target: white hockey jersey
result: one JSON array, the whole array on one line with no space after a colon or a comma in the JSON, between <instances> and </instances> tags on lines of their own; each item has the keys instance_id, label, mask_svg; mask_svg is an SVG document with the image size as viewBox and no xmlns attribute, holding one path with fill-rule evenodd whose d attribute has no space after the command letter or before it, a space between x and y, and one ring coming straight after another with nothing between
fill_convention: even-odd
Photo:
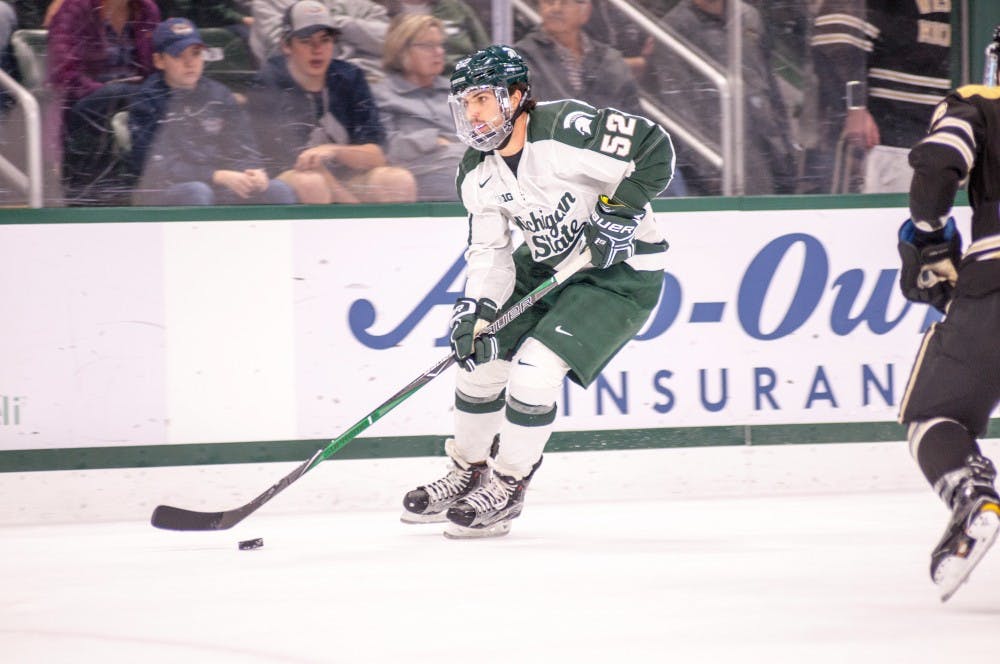
<instances>
[{"instance_id":1,"label":"white hockey jersey","mask_svg":"<svg viewBox=\"0 0 1000 664\"><path fill-rule=\"evenodd\" d=\"M597 109L577 100L540 103L528 115L527 139L518 163L516 176L498 153L469 150L460 165L457 180L458 192L469 214L469 239L466 254L468 269L465 296L476 299L487 297L501 304L513 293L515 269L512 256L514 227L519 229L535 260L558 270L564 260L578 252L584 240L583 229L602 193L635 208L645 208L647 212L636 233L637 253L627 261L636 270L663 269L666 244L651 212L650 200L666 188L673 176L675 159L671 138L660 126L644 118L612 109Z\"/></svg>"}]
</instances>

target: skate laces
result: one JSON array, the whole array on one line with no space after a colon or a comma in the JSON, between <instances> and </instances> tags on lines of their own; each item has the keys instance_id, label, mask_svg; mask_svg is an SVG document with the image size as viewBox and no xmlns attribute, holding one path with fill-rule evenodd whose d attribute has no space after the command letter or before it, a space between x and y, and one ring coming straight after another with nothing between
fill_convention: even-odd
<instances>
[{"instance_id":1,"label":"skate laces","mask_svg":"<svg viewBox=\"0 0 1000 664\"><path fill-rule=\"evenodd\" d=\"M454 465L446 476L425 486L425 489L434 501L439 501L460 494L465 490L472 478L473 469L464 470Z\"/></svg>"},{"instance_id":2,"label":"skate laces","mask_svg":"<svg viewBox=\"0 0 1000 664\"><path fill-rule=\"evenodd\" d=\"M971 455L966 459L966 464L971 472L971 476L977 483L992 486L997 476L997 471L991 460L980 455Z\"/></svg>"},{"instance_id":3,"label":"skate laces","mask_svg":"<svg viewBox=\"0 0 1000 664\"><path fill-rule=\"evenodd\" d=\"M989 459L980 455L970 455L966 461L967 476L960 482L958 494L964 502L977 502L985 500L996 503L998 497L994 484L997 474L995 467Z\"/></svg>"},{"instance_id":4,"label":"skate laces","mask_svg":"<svg viewBox=\"0 0 1000 664\"><path fill-rule=\"evenodd\" d=\"M499 478L494 476L487 484L474 491L462 500L471 505L475 510L479 514L504 507L515 490L515 485L511 485Z\"/></svg>"}]
</instances>

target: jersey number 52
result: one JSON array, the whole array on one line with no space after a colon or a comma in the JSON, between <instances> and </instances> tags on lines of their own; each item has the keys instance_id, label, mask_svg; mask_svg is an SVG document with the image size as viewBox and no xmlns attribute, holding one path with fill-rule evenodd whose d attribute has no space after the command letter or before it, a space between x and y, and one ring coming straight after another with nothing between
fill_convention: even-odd
<instances>
[{"instance_id":1,"label":"jersey number 52","mask_svg":"<svg viewBox=\"0 0 1000 664\"><path fill-rule=\"evenodd\" d=\"M610 114L607 118L605 126L607 132L601 139L600 151L624 157L628 155L631 149L631 139L627 138L633 135L636 124L636 118L628 117L618 114Z\"/></svg>"}]
</instances>

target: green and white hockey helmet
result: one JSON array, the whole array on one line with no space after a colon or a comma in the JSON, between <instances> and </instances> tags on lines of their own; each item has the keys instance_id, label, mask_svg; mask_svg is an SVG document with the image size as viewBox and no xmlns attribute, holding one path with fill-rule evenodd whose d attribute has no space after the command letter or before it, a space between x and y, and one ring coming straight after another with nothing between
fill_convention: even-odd
<instances>
[{"instance_id":1,"label":"green and white hockey helmet","mask_svg":"<svg viewBox=\"0 0 1000 664\"><path fill-rule=\"evenodd\" d=\"M530 85L527 65L518 53L508 46L492 45L473 54L457 63L450 80L451 92L449 100L458 138L468 146L481 151L490 151L502 145L513 131L513 121L529 96ZM515 108L511 102L510 88L521 83L522 93L519 105Z\"/></svg>"},{"instance_id":2,"label":"green and white hockey helmet","mask_svg":"<svg viewBox=\"0 0 1000 664\"><path fill-rule=\"evenodd\" d=\"M492 45L474 53L470 56L457 62L450 80L451 94L458 94L468 88L486 85L508 88L517 83L529 84L529 75L527 66L523 59L513 48L503 45Z\"/></svg>"}]
</instances>

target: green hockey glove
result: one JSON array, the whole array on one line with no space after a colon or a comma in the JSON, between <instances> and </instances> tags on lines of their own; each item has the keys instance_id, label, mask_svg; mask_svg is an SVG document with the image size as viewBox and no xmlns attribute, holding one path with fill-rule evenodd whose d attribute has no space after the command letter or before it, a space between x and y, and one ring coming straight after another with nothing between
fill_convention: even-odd
<instances>
[{"instance_id":1,"label":"green hockey glove","mask_svg":"<svg viewBox=\"0 0 1000 664\"><path fill-rule=\"evenodd\" d=\"M466 371L473 371L477 366L497 359L499 355L499 348L495 337L490 334L482 334L482 330L497 318L498 307L492 300L485 298L478 300L463 297L458 299L455 303L451 320L451 331L450 344L457 363Z\"/></svg>"}]
</instances>

